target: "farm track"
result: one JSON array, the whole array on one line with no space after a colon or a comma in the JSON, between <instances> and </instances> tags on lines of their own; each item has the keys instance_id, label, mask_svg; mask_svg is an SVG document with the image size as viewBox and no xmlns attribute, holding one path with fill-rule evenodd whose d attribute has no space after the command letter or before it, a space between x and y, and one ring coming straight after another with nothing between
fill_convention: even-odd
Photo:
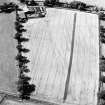
<instances>
[{"instance_id":1,"label":"farm track","mask_svg":"<svg viewBox=\"0 0 105 105\"><path fill-rule=\"evenodd\" d=\"M5 103L9 103L9 105L11 105L13 104L13 105L24 105L25 102L25 105L58 105L56 104L45 101L43 101L39 99L31 98L31 99L27 101L28 100L21 100L18 96L17 94L13 94L5 92L0 92L0 96L2 97L0 101L0 105L6 105L4 104L8 105L8 104ZM14 104L12 103L16 103Z\"/></svg>"}]
</instances>

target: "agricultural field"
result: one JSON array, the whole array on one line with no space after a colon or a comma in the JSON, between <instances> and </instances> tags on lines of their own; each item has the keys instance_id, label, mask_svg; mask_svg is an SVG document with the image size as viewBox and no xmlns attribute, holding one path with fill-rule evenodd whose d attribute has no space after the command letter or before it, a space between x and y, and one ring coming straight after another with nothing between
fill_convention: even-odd
<instances>
[{"instance_id":1,"label":"agricultural field","mask_svg":"<svg viewBox=\"0 0 105 105\"><path fill-rule=\"evenodd\" d=\"M30 40L28 43L24 43L25 48L31 49L30 50L30 51L27 55L31 61L29 65L29 67L31 71L28 75L32 77L32 81L30 81L36 85L36 91L35 95L42 96L47 96L53 98L58 98L59 100L63 99L64 89L65 91L65 85L67 73L67 69L68 69L71 43L72 32L73 28L73 23L74 13L69 11L67 12L59 10L53 9L48 9L46 18L35 19L29 20L29 22L25 25L28 32L24 35L30 38ZM65 16L63 15L67 13L67 15Z\"/></svg>"},{"instance_id":2,"label":"agricultural field","mask_svg":"<svg viewBox=\"0 0 105 105\"><path fill-rule=\"evenodd\" d=\"M17 93L16 84L18 77L17 78L18 72L18 67L15 65L17 64L15 58L15 57L17 54L16 43L17 45L15 38L14 40L14 36L16 32L15 33L14 23L16 19L15 18L15 13L7 14L2 14L1 12L0 17L0 92L5 92L13 94L16 94Z\"/></svg>"},{"instance_id":3,"label":"agricultural field","mask_svg":"<svg viewBox=\"0 0 105 105\"><path fill-rule=\"evenodd\" d=\"M33 92L32 97L36 97L40 99L44 99L50 101L50 100L55 102L60 103L64 102L69 104L82 105L88 104L89 105L96 105L97 101L97 96L99 80L99 22L98 17L97 15L88 13L72 11L68 10L58 9L48 8L46 17L44 18L29 19L27 23L23 24L27 30L26 34L25 32L23 37L26 37L30 39L28 43L23 43L23 47L30 49L30 53L24 55L28 57L29 61L31 62L27 65L31 71L31 72L27 74L27 75L31 77L31 83L35 84L36 85L36 89L34 93Z\"/></svg>"},{"instance_id":4,"label":"agricultural field","mask_svg":"<svg viewBox=\"0 0 105 105\"><path fill-rule=\"evenodd\" d=\"M87 105L96 105L97 101L97 95L99 83L99 23L98 16L96 15L83 13L78 13L77 16L75 32L74 48L72 64L71 73L69 84L68 94L67 98L67 102L71 102L74 101L74 103L79 103L77 104L83 105L87 103L89 104Z\"/></svg>"}]
</instances>

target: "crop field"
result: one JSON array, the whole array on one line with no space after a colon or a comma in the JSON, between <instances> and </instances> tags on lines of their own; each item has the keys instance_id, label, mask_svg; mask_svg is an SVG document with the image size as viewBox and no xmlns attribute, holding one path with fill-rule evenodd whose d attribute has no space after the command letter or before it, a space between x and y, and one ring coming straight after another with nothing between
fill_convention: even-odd
<instances>
[{"instance_id":1,"label":"crop field","mask_svg":"<svg viewBox=\"0 0 105 105\"><path fill-rule=\"evenodd\" d=\"M96 15L89 14L83 13L85 14L78 13L77 16L75 32L74 50L72 63L71 74L69 84L68 94L67 98L67 102L72 102L77 103L81 105L88 103L88 105L96 105L97 101L97 95L99 83L99 23L98 16Z\"/></svg>"},{"instance_id":2,"label":"crop field","mask_svg":"<svg viewBox=\"0 0 105 105\"><path fill-rule=\"evenodd\" d=\"M36 86L36 90L33 94L32 97L38 97L43 99L52 100L62 103L63 99L66 103L85 105L85 104L92 105L96 105L97 101L97 96L99 80L99 26L98 17L97 15L88 13L72 11L68 10L58 9L48 8L46 17L44 18L29 19L27 23L24 24L24 25L28 32L24 33L24 36L30 38L29 42L25 43L23 43L24 47L30 49L30 53L24 55L28 57L30 61L28 65L29 69L30 67L31 72L27 74L27 75L31 77L31 83L35 84Z\"/></svg>"},{"instance_id":3,"label":"crop field","mask_svg":"<svg viewBox=\"0 0 105 105\"><path fill-rule=\"evenodd\" d=\"M24 43L25 48L26 48L30 49L30 53L28 54L27 55L31 61L31 62L29 65L29 67L31 71L28 75L32 77L32 81L30 81L36 85L36 93L34 94L38 95L47 96L53 98L63 99L63 97L65 86L66 79L69 62L69 59L71 47L71 40L73 27L73 23L74 13L69 11L67 12L59 10L58 11L55 9L50 9L46 12L48 12L46 18L35 19L29 20L30 21L26 24L26 28L28 31L24 36L30 37L30 41L28 43ZM67 13L67 14L65 17L64 14ZM67 19L69 18L70 20Z\"/></svg>"},{"instance_id":4,"label":"crop field","mask_svg":"<svg viewBox=\"0 0 105 105\"><path fill-rule=\"evenodd\" d=\"M13 94L17 93L16 84L18 72L18 67L16 66L16 62L15 57L17 54L16 44L16 40L14 38L15 32L16 34L14 26L15 18L15 13L7 14L2 14L1 12L0 17L0 92L15 93Z\"/></svg>"}]
</instances>

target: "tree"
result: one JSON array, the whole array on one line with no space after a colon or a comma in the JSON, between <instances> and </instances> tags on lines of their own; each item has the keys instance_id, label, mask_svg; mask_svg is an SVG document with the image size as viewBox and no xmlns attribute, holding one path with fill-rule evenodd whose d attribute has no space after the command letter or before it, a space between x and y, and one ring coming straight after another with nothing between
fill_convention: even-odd
<instances>
[{"instance_id":1,"label":"tree","mask_svg":"<svg viewBox=\"0 0 105 105\"><path fill-rule=\"evenodd\" d=\"M56 3L57 0L45 0L45 5L49 6L53 6L56 5L57 1Z\"/></svg>"},{"instance_id":2,"label":"tree","mask_svg":"<svg viewBox=\"0 0 105 105\"><path fill-rule=\"evenodd\" d=\"M21 27L24 27L20 22L16 21L15 24L15 26L23 28Z\"/></svg>"},{"instance_id":3,"label":"tree","mask_svg":"<svg viewBox=\"0 0 105 105\"><path fill-rule=\"evenodd\" d=\"M104 12L101 12L99 15L100 20L105 20L105 16Z\"/></svg>"},{"instance_id":4,"label":"tree","mask_svg":"<svg viewBox=\"0 0 105 105\"><path fill-rule=\"evenodd\" d=\"M22 32L26 32L28 30L24 29L22 28L24 27L16 26L15 28L17 32L22 33Z\"/></svg>"},{"instance_id":5,"label":"tree","mask_svg":"<svg viewBox=\"0 0 105 105\"><path fill-rule=\"evenodd\" d=\"M83 11L86 10L86 6L88 6L84 3L79 1L74 1L70 3L70 7L74 9L78 9Z\"/></svg>"},{"instance_id":6,"label":"tree","mask_svg":"<svg viewBox=\"0 0 105 105\"><path fill-rule=\"evenodd\" d=\"M17 32L15 35L15 38L23 36L22 35L22 33Z\"/></svg>"},{"instance_id":7,"label":"tree","mask_svg":"<svg viewBox=\"0 0 105 105\"><path fill-rule=\"evenodd\" d=\"M20 98L25 99L30 99L30 96L33 91L35 91L35 85L33 84L29 84L29 80L32 78L25 76L22 74L20 77L20 78L18 82L18 87L17 88L20 93Z\"/></svg>"},{"instance_id":8,"label":"tree","mask_svg":"<svg viewBox=\"0 0 105 105\"><path fill-rule=\"evenodd\" d=\"M100 40L102 43L105 43L105 37L101 37Z\"/></svg>"},{"instance_id":9,"label":"tree","mask_svg":"<svg viewBox=\"0 0 105 105\"><path fill-rule=\"evenodd\" d=\"M19 53L23 47L21 44L18 44L16 47L18 49Z\"/></svg>"},{"instance_id":10,"label":"tree","mask_svg":"<svg viewBox=\"0 0 105 105\"><path fill-rule=\"evenodd\" d=\"M35 85L31 84L24 84L22 88L22 90L23 90L21 95L19 96L23 99L30 99L30 96L33 91L35 91Z\"/></svg>"},{"instance_id":11,"label":"tree","mask_svg":"<svg viewBox=\"0 0 105 105\"><path fill-rule=\"evenodd\" d=\"M31 70L28 69L19 69L26 73L27 73Z\"/></svg>"},{"instance_id":12,"label":"tree","mask_svg":"<svg viewBox=\"0 0 105 105\"><path fill-rule=\"evenodd\" d=\"M17 60L21 61L21 59L27 59L27 57L21 55L23 54L19 53L16 57L16 61Z\"/></svg>"},{"instance_id":13,"label":"tree","mask_svg":"<svg viewBox=\"0 0 105 105\"><path fill-rule=\"evenodd\" d=\"M19 0L21 4L22 3L25 3L27 1L25 0Z\"/></svg>"},{"instance_id":14,"label":"tree","mask_svg":"<svg viewBox=\"0 0 105 105\"><path fill-rule=\"evenodd\" d=\"M20 44L18 44L16 48L17 48L20 53L22 52L26 53L30 51L29 49L23 48L24 47Z\"/></svg>"},{"instance_id":15,"label":"tree","mask_svg":"<svg viewBox=\"0 0 105 105\"><path fill-rule=\"evenodd\" d=\"M105 100L105 90L102 90L99 94L99 98Z\"/></svg>"},{"instance_id":16,"label":"tree","mask_svg":"<svg viewBox=\"0 0 105 105\"><path fill-rule=\"evenodd\" d=\"M30 62L30 60L26 59L20 59L19 63L20 62L24 62L25 64Z\"/></svg>"},{"instance_id":17,"label":"tree","mask_svg":"<svg viewBox=\"0 0 105 105\"><path fill-rule=\"evenodd\" d=\"M20 54L19 53L16 57L16 61L17 60L20 62L29 63L31 61L26 58L28 57L23 56Z\"/></svg>"},{"instance_id":18,"label":"tree","mask_svg":"<svg viewBox=\"0 0 105 105\"><path fill-rule=\"evenodd\" d=\"M27 18L23 18L17 17L17 21L21 23L26 23L28 19Z\"/></svg>"},{"instance_id":19,"label":"tree","mask_svg":"<svg viewBox=\"0 0 105 105\"><path fill-rule=\"evenodd\" d=\"M30 51L29 49L23 48L22 47L21 52L22 52L26 53Z\"/></svg>"},{"instance_id":20,"label":"tree","mask_svg":"<svg viewBox=\"0 0 105 105\"><path fill-rule=\"evenodd\" d=\"M100 82L101 80L104 84L105 82L105 76L101 76L100 78Z\"/></svg>"},{"instance_id":21,"label":"tree","mask_svg":"<svg viewBox=\"0 0 105 105\"><path fill-rule=\"evenodd\" d=\"M105 28L102 26L100 26L100 31L104 33L105 33Z\"/></svg>"},{"instance_id":22,"label":"tree","mask_svg":"<svg viewBox=\"0 0 105 105\"><path fill-rule=\"evenodd\" d=\"M18 66L19 66L20 69L27 69L27 67L24 62L19 62Z\"/></svg>"},{"instance_id":23,"label":"tree","mask_svg":"<svg viewBox=\"0 0 105 105\"><path fill-rule=\"evenodd\" d=\"M29 82L30 78L28 77L21 77L23 78L20 77L19 81L18 79L18 84L17 88L19 92L23 93L24 89L24 86L28 86L29 84Z\"/></svg>"},{"instance_id":24,"label":"tree","mask_svg":"<svg viewBox=\"0 0 105 105\"><path fill-rule=\"evenodd\" d=\"M19 39L20 42L25 42L30 40L28 38L20 37L20 41Z\"/></svg>"},{"instance_id":25,"label":"tree","mask_svg":"<svg viewBox=\"0 0 105 105\"><path fill-rule=\"evenodd\" d=\"M26 42L30 40L27 38L22 37L18 35L18 36L13 37L16 39L17 39L18 42Z\"/></svg>"}]
</instances>

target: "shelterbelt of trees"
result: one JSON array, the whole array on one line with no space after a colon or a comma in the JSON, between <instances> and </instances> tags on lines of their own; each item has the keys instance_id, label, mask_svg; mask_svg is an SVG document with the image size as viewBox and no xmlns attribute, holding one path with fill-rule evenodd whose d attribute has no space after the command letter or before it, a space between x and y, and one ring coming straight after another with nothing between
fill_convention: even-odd
<instances>
[{"instance_id":1,"label":"shelterbelt of trees","mask_svg":"<svg viewBox=\"0 0 105 105\"><path fill-rule=\"evenodd\" d=\"M77 9L83 11L90 11L90 12L94 11L98 12L99 11L104 11L104 9L102 8L100 8L95 5L90 5L80 1L73 1L69 3L59 2L59 0L47 0L43 1L45 5L46 6L53 7L57 7L55 6L60 7L61 7L73 9ZM20 2L24 4L28 4L33 5L33 4L38 5L38 2L33 0L19 0Z\"/></svg>"},{"instance_id":2,"label":"shelterbelt of trees","mask_svg":"<svg viewBox=\"0 0 105 105\"><path fill-rule=\"evenodd\" d=\"M7 13L5 14L9 13L7 14L14 12L16 12L16 20L14 24L15 24L15 27L16 33L14 38L17 40L18 44L16 48L17 48L18 52L17 57L16 55L16 59L18 63L19 72L18 79L19 77L17 84L17 91L19 92L19 96L22 100L25 99L27 100L30 99L30 96L33 91L35 91L35 86L34 84L30 84L29 82L31 78L25 75L25 73L31 72L30 71L27 66L27 63L31 62L26 58L28 57L22 56L22 53L28 53L29 51L29 49L23 48L22 43L23 42L27 42L29 39L22 36L22 33L27 31L22 24L27 22L27 19L20 18L17 12L18 11L22 10L18 8L20 7L19 6L12 2L8 3L5 3L2 5L0 5L0 13Z\"/></svg>"}]
</instances>

